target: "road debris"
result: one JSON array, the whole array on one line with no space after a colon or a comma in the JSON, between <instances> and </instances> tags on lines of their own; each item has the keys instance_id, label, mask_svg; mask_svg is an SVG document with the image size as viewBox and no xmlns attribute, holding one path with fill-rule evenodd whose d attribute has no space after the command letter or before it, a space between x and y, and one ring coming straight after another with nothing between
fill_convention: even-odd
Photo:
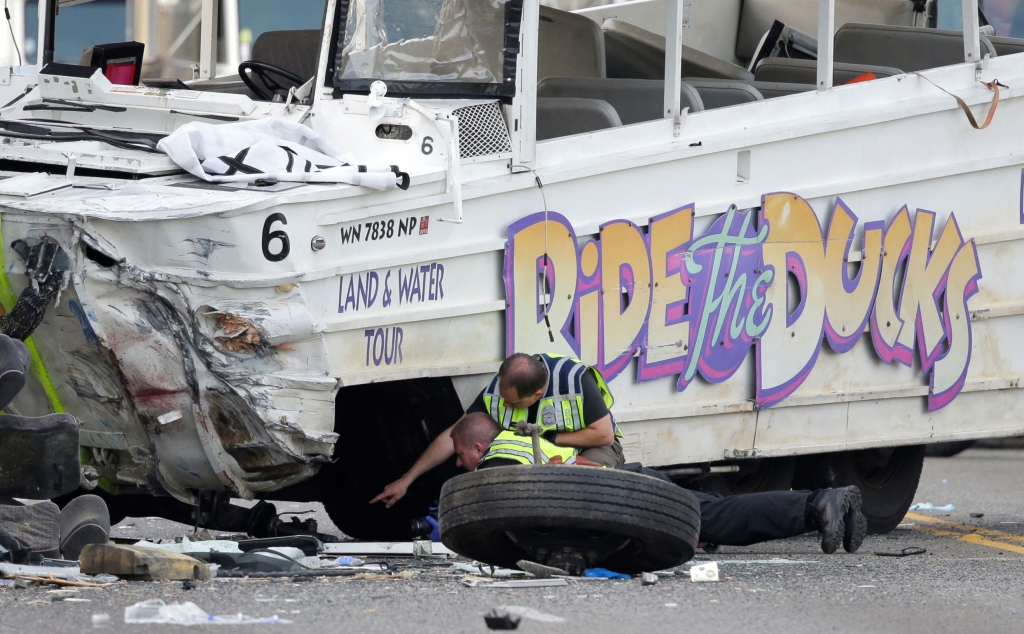
<instances>
[{"instance_id":1,"label":"road debris","mask_svg":"<svg viewBox=\"0 0 1024 634\"><path fill-rule=\"evenodd\" d=\"M657 584L658 580L658 575L649 572L645 572L641 574L641 581L643 586L649 586Z\"/></svg>"},{"instance_id":2,"label":"road debris","mask_svg":"<svg viewBox=\"0 0 1024 634\"><path fill-rule=\"evenodd\" d=\"M468 576L461 580L461 584L467 587L508 588L518 588L568 586L568 582L566 578L537 579L517 579L505 581L491 581L490 579L481 577Z\"/></svg>"},{"instance_id":3,"label":"road debris","mask_svg":"<svg viewBox=\"0 0 1024 634\"><path fill-rule=\"evenodd\" d=\"M506 611L493 609L484 616L485 622L490 630L513 630L517 629L522 617L517 617L510 614Z\"/></svg>"},{"instance_id":4,"label":"road debris","mask_svg":"<svg viewBox=\"0 0 1024 634\"><path fill-rule=\"evenodd\" d=\"M915 503L909 509L909 511L932 511L949 512L954 511L956 507L951 503L944 506L936 506L927 502Z\"/></svg>"},{"instance_id":5,"label":"road debris","mask_svg":"<svg viewBox=\"0 0 1024 634\"><path fill-rule=\"evenodd\" d=\"M196 604L191 602L167 604L161 599L150 599L125 608L124 620L126 624L170 624L174 625L229 624L237 625L242 624L248 625L255 624L289 624L292 622L275 616L258 618L246 616L242 614L223 616L210 615L200 608Z\"/></svg>"},{"instance_id":6,"label":"road debris","mask_svg":"<svg viewBox=\"0 0 1024 634\"><path fill-rule=\"evenodd\" d=\"M691 581L697 582L716 581L720 580L718 562L709 562L692 566L689 570Z\"/></svg>"},{"instance_id":7,"label":"road debris","mask_svg":"<svg viewBox=\"0 0 1024 634\"><path fill-rule=\"evenodd\" d=\"M419 540L415 542L345 542L324 544L322 553L328 555L341 555L387 557L405 557L438 558L444 559L453 556L453 552L443 545L426 540Z\"/></svg>"},{"instance_id":8,"label":"road debris","mask_svg":"<svg viewBox=\"0 0 1024 634\"><path fill-rule=\"evenodd\" d=\"M877 551L873 554L877 556L890 557L904 557L924 554L928 551L924 548L914 546L905 548L900 551L891 552L881 551Z\"/></svg>"},{"instance_id":9,"label":"road debris","mask_svg":"<svg viewBox=\"0 0 1024 634\"><path fill-rule=\"evenodd\" d=\"M972 518L979 519L983 517L984 517L984 513L978 512L973 512L968 515Z\"/></svg>"},{"instance_id":10,"label":"road debris","mask_svg":"<svg viewBox=\"0 0 1024 634\"><path fill-rule=\"evenodd\" d=\"M103 628L109 626L111 623L111 618L109 614L105 613L92 614L91 621L94 628Z\"/></svg>"},{"instance_id":11,"label":"road debris","mask_svg":"<svg viewBox=\"0 0 1024 634\"><path fill-rule=\"evenodd\" d=\"M529 607L519 606L498 606L496 610L505 612L512 616L535 621L547 623L562 623L567 620L565 618L542 612Z\"/></svg>"},{"instance_id":12,"label":"road debris","mask_svg":"<svg viewBox=\"0 0 1024 634\"><path fill-rule=\"evenodd\" d=\"M470 564L456 562L453 567L459 571L486 577L499 578L524 577L529 573L522 570L513 570L484 564L477 562Z\"/></svg>"},{"instance_id":13,"label":"road debris","mask_svg":"<svg viewBox=\"0 0 1024 634\"><path fill-rule=\"evenodd\" d=\"M541 579L559 576L567 576L568 572L559 568L540 564L527 560L519 560L516 565L522 570L531 574L536 578Z\"/></svg>"},{"instance_id":14,"label":"road debris","mask_svg":"<svg viewBox=\"0 0 1024 634\"><path fill-rule=\"evenodd\" d=\"M112 574L124 579L139 580L210 580L212 571L203 561L182 554L158 549L107 543L109 544L90 544L83 549L80 561L82 572L86 574Z\"/></svg>"},{"instance_id":15,"label":"road debris","mask_svg":"<svg viewBox=\"0 0 1024 634\"><path fill-rule=\"evenodd\" d=\"M591 578L616 579L631 579L630 575L616 572L603 568L590 568L584 570L584 577Z\"/></svg>"}]
</instances>

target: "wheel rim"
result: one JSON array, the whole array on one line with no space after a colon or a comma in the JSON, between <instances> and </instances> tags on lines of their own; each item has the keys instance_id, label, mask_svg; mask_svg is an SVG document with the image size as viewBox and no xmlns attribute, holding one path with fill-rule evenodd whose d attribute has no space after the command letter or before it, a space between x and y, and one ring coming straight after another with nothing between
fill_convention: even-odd
<instances>
[{"instance_id":1,"label":"wheel rim","mask_svg":"<svg viewBox=\"0 0 1024 634\"><path fill-rule=\"evenodd\" d=\"M565 569L572 574L582 574L583 569L593 567L606 558L628 547L632 541L631 537L617 533L593 529L579 529L562 526L538 525L504 532L510 540L529 555L532 561Z\"/></svg>"}]
</instances>

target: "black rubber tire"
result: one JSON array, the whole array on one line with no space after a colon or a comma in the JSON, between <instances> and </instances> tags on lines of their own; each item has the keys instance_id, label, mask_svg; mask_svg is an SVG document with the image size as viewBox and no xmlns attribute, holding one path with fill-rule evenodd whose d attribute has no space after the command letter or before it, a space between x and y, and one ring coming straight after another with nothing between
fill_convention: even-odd
<instances>
[{"instance_id":1,"label":"black rubber tire","mask_svg":"<svg viewBox=\"0 0 1024 634\"><path fill-rule=\"evenodd\" d=\"M958 441L934 443L925 445L925 457L951 457L955 456L969 448L975 444L976 440L968 440L966 441Z\"/></svg>"},{"instance_id":2,"label":"black rubber tire","mask_svg":"<svg viewBox=\"0 0 1024 634\"><path fill-rule=\"evenodd\" d=\"M712 475L687 483L688 488L725 497L738 494L744 494L768 491L791 490L796 463L796 457L786 457L782 458L769 458L740 462L740 471L735 473Z\"/></svg>"},{"instance_id":3,"label":"black rubber tire","mask_svg":"<svg viewBox=\"0 0 1024 634\"><path fill-rule=\"evenodd\" d=\"M506 531L532 527L553 527L606 532L629 536L634 539L627 548L595 564L627 575L665 569L682 564L692 558L697 545L700 525L699 502L690 492L657 478L613 469L547 465L496 467L461 475L447 482L443 487L438 512L442 543L460 555L494 565L512 567L528 554L510 539Z\"/></svg>"},{"instance_id":4,"label":"black rubber tire","mask_svg":"<svg viewBox=\"0 0 1024 634\"><path fill-rule=\"evenodd\" d=\"M869 534L883 534L892 531L902 520L913 501L920 478L925 452L924 444L891 448L883 448L805 456L798 461L793 488L815 489L841 487L855 484L860 488L863 500L862 510L867 520Z\"/></svg>"}]
</instances>

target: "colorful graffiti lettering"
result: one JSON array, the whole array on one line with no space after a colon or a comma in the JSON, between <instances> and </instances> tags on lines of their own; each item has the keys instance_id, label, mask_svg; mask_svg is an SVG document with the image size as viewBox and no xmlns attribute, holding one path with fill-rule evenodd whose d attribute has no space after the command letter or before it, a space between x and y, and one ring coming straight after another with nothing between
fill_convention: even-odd
<instances>
[{"instance_id":1,"label":"colorful graffiti lettering","mask_svg":"<svg viewBox=\"0 0 1024 634\"><path fill-rule=\"evenodd\" d=\"M932 248L935 214L922 209L913 214L904 206L889 223L865 222L861 253L851 251L859 218L838 198L825 231L809 203L792 193L765 194L760 209L742 211L733 208L718 218L702 236L693 236L694 209L691 205L651 218L646 230L624 219L601 225L597 238L579 241L570 223L558 213L535 213L510 226L504 276L509 305L506 315L508 352L549 349L556 332L578 357L596 366L609 380L622 372L636 356L638 382L674 376L681 392L699 375L710 383L723 383L735 374L754 347L756 370L756 401L759 407L773 406L794 392L812 372L824 341L838 354L852 350L866 330L880 359L912 366L915 348L930 385L928 408L933 411L951 402L964 386L972 345L968 299L976 293L981 273L974 241L965 242L952 213ZM857 261L855 275L848 270Z\"/></svg>"}]
</instances>

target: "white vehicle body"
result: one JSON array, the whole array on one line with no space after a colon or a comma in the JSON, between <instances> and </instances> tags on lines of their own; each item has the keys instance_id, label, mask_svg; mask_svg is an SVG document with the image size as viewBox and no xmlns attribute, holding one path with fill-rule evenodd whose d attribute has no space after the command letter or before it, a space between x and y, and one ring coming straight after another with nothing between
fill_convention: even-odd
<instances>
[{"instance_id":1,"label":"white vehicle body","mask_svg":"<svg viewBox=\"0 0 1024 634\"><path fill-rule=\"evenodd\" d=\"M238 94L115 86L102 78L39 74L39 87L1 116L6 120L45 117L86 125L167 133L204 115L241 120L275 116L304 123L367 164L397 164L412 177L409 189L379 192L342 184L235 188L199 183L164 157L87 141L68 143L4 139L2 158L64 169L73 153L77 174L38 176L38 194L21 195L0 181L4 267L15 294L28 283L11 241L50 236L73 257L71 281L34 336L41 382L16 400L17 410L36 414L59 406L81 420L83 453L110 485L163 490L188 502L196 490L223 490L248 498L301 481L346 449L336 430L335 398L351 385L450 376L465 406L510 351L572 353L609 377L627 458L655 466L676 466L1024 434L1024 404L1018 391L1024 371L1024 179L1024 55L980 58L969 9L965 63L875 80L831 88L829 45L819 44L819 90L696 113L680 109L677 35L668 32L669 88L664 118L536 142L537 3L525 1L515 96L500 106L494 99L410 99L335 93L328 72L335 1L330 0L310 104L260 102ZM582 13L640 23L674 10L682 41L716 21L724 33L738 32L739 2L687 4L688 30L680 4L643 0ZM992 125L975 131L948 91L963 98L983 120L995 93L982 82L1002 83ZM47 98L118 109L58 113L18 110ZM409 126L408 140L377 138L381 124ZM823 0L823 29L834 30L831 3ZM132 181L103 175L114 170L146 177ZM466 142L492 146L473 156ZM480 127L500 115L498 132Z\"/></svg>"}]
</instances>

